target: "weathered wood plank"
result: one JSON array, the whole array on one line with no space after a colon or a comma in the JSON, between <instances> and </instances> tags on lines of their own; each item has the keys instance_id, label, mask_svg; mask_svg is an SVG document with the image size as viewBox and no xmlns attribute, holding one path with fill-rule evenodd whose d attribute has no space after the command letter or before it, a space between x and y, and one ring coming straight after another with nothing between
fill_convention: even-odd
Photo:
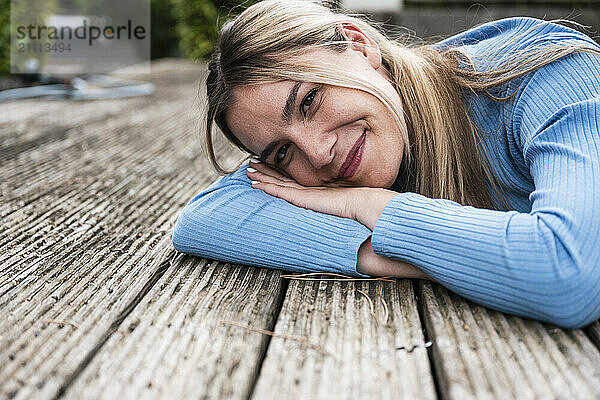
<instances>
[{"instance_id":1,"label":"weathered wood plank","mask_svg":"<svg viewBox=\"0 0 600 400\"><path fill-rule=\"evenodd\" d=\"M145 204L148 199L152 200L151 194L165 189L165 196L172 190L177 190L173 185L183 165L189 166L189 160L175 155L186 147L183 143L186 136L192 141L193 134L182 119L184 115L176 104L161 115L157 110L148 109L158 118L139 125L140 132L151 127L157 128L156 134L164 137L152 138L152 130L146 139L133 129L124 135L120 132L90 127L91 135L121 135L128 139L109 146L90 147L86 152L87 157L73 158L72 162L65 166L55 152L55 148L47 149L43 145L37 151L52 160L47 178L40 177L38 184L21 177L36 167L24 165L19 174L10 177L17 187L5 200L8 207L16 205L18 212L3 217L3 224L8 227L0 233L0 245L6 246L0 256L1 285L9 281L13 285L19 282L15 272L38 267L33 261L41 254L45 256L61 256L54 239L62 244L75 246L80 237L91 235L97 240L99 233L109 234L108 227L99 220L98 214L106 216L125 204L129 212L139 210L133 207ZM23 205L19 199L20 187L26 187L33 192L50 184L60 188L70 188L74 178L86 183L58 199L51 190L43 202L33 202ZM177 150L168 145L173 139L182 146ZM118 220L112 220L113 231L119 231ZM163 208L177 207L161 199ZM165 140L163 132L171 132L171 140ZM177 125L169 122L173 116L180 120ZM183 176L181 184L189 182L190 176ZM87 186L89 175L97 179ZM206 180L212 177L211 175L195 177ZM179 205L185 202L186 198L179 198ZM135 200L141 204L126 204ZM172 187L160 185L167 182Z\"/></svg>"},{"instance_id":2,"label":"weathered wood plank","mask_svg":"<svg viewBox=\"0 0 600 400\"><path fill-rule=\"evenodd\" d=\"M127 318L65 394L65 399L136 399L173 398L246 399L249 394L269 340L268 336L232 325L220 323L220 320L230 320L261 329L272 329L285 290L277 270L216 263L189 256L179 256L143 301Z\"/></svg>"},{"instance_id":3,"label":"weathered wood plank","mask_svg":"<svg viewBox=\"0 0 600 400\"><path fill-rule=\"evenodd\" d=\"M1 177L3 216L0 237L0 398L54 398L74 379L125 317L163 273L175 251L170 244L170 235L178 210L202 187L214 180L215 175L204 161L193 162L198 150L195 120L190 112L196 88L192 84L202 71L194 66L177 70L175 77L161 80L160 73L152 76L160 96L143 109L127 108L111 117L72 127L62 124L60 118L52 122L67 129L67 134L17 149L19 142L13 142L14 156L2 160ZM71 113L88 112L89 103L69 103ZM0 116L10 106L0 105ZM96 102L96 108L110 103ZM174 74L166 68L167 77Z\"/></svg>"},{"instance_id":4,"label":"weathered wood plank","mask_svg":"<svg viewBox=\"0 0 600 400\"><path fill-rule=\"evenodd\" d=\"M397 280L393 282L353 281L348 282L330 281L307 281L292 279L275 328L275 334L290 335L304 337L321 349L316 349L299 341L280 337L272 337L252 398L257 399L360 399L368 398L385 399L435 399L436 395L415 298L411 280ZM384 322L385 308L382 299L386 302L389 314L388 320ZM372 315L369 301L359 290L369 296L374 306Z\"/></svg>"},{"instance_id":5,"label":"weathered wood plank","mask_svg":"<svg viewBox=\"0 0 600 400\"><path fill-rule=\"evenodd\" d=\"M44 100L30 99L4 103L0 104L2 112L0 122L0 147L4 150L9 149L13 146L20 146L21 152L26 144L39 141L35 146L48 141L56 141L61 139L54 131L63 128L69 129L75 126L84 126L89 123L94 122L121 115L125 112L135 110L140 111L154 104L163 102L167 96L175 99L184 79L187 86L186 90L190 90L190 84L197 85L204 71L203 67L184 62L178 59L163 59L151 65L151 81L161 88L149 96L103 100L80 101L64 100ZM131 78L138 79L135 75L119 75L125 79ZM147 80L149 75L142 75L140 79ZM179 97L179 101L187 100Z\"/></svg>"},{"instance_id":6,"label":"weathered wood plank","mask_svg":"<svg viewBox=\"0 0 600 400\"><path fill-rule=\"evenodd\" d=\"M186 201L216 177L204 159L197 159L198 140L192 106L186 102L193 97L201 69L164 64L151 79L158 85L156 99L123 99L117 109L105 102L67 103L72 114L51 114L60 102L31 102L24 110L22 127L10 130L19 110L14 104L0 105L0 115L14 115L0 124L0 184L0 396L8 398L56 398L66 389L66 398L250 398L436 398L428 356L432 355L434 372L443 398L599 398L600 379L599 322L583 330L568 331L507 315L475 305L435 284L418 280L422 308L418 310L410 281L382 282L289 281L280 279L280 271L215 263L179 254L170 246L170 234L177 213ZM390 316L384 325L370 313L370 304L360 289L372 300L377 316L382 319L385 307L378 297L381 288ZM419 310L424 316L429 336L423 336ZM275 329L274 338L251 329ZM222 319L240 322L248 327L218 323ZM91 104L99 109L96 116L90 118ZM428 337L433 343L428 352L424 345ZM228 162L238 157L230 151Z\"/></svg>"},{"instance_id":7,"label":"weathered wood plank","mask_svg":"<svg viewBox=\"0 0 600 400\"><path fill-rule=\"evenodd\" d=\"M524 319L506 314L477 305L447 290L439 284L422 281L419 285L425 323L432 345L434 366L441 391L446 399L537 399L544 398L585 399L600 398L600 353L582 330L565 330L530 319Z\"/></svg>"}]
</instances>

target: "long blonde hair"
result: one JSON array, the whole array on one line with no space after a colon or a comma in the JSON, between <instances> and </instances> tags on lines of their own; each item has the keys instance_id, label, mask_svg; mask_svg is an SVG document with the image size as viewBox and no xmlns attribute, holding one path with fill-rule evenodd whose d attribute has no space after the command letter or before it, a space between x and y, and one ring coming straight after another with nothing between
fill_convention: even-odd
<instances>
[{"instance_id":1,"label":"long blonde hair","mask_svg":"<svg viewBox=\"0 0 600 400\"><path fill-rule=\"evenodd\" d=\"M519 53L515 52L495 69L477 72L474 62L465 53L455 48L439 50L430 45L407 45L389 38L377 24L364 16L337 12L315 0L264 0L248 8L234 19L225 23L220 32L218 45L209 62L206 82L205 149L213 166L221 174L231 173L218 163L213 144L213 121L219 127L227 139L241 150L251 153L235 136L226 124L225 114L232 101L232 90L239 86L289 80L328 84L363 90L378 98L392 113L400 127L403 112L408 129L400 174L403 182L402 191L411 191L433 198L442 198L481 208L497 208L486 185L486 177L498 199L509 209L508 201L496 174L490 166L490 157L482 143L484 135L469 116L464 93L483 94L497 101L505 101L513 96L495 97L490 89L576 51L586 51L600 55L596 48L571 44L556 46L538 46ZM308 51L323 48L339 52L346 50L348 43L338 29L346 23L352 23L379 45L382 61L401 100L401 105L394 101L394 93L376 86L353 72L323 60L299 63L298 58Z\"/></svg>"}]
</instances>

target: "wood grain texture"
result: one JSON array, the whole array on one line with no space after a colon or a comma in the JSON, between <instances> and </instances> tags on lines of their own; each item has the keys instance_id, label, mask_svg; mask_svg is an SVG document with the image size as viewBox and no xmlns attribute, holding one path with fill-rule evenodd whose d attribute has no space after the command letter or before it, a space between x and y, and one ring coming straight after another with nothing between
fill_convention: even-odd
<instances>
[{"instance_id":1,"label":"wood grain texture","mask_svg":"<svg viewBox=\"0 0 600 400\"><path fill-rule=\"evenodd\" d=\"M205 161L197 162L198 140L195 130L196 123L191 112L196 88L191 82L197 82L203 72L196 65L179 63L158 65L151 78L157 85L157 93L147 98L119 100L120 107L114 108L111 101L81 102L59 102L32 101L0 104L0 129L4 156L0 161L1 202L0 254L0 398L55 398L85 366L130 311L163 273L175 251L170 244L170 235L178 211L201 188L214 180L215 175ZM26 121L17 125L11 122L22 118Z\"/></svg>"},{"instance_id":2,"label":"wood grain texture","mask_svg":"<svg viewBox=\"0 0 600 400\"><path fill-rule=\"evenodd\" d=\"M65 393L64 399L181 399L196 398L219 399L246 399L250 392L269 340L268 336L235 325L220 323L223 319L262 329L272 329L284 294L280 271L261 268L236 266L211 262L194 257L180 255L144 299L126 319L97 354L89 365Z\"/></svg>"},{"instance_id":3,"label":"wood grain texture","mask_svg":"<svg viewBox=\"0 0 600 400\"><path fill-rule=\"evenodd\" d=\"M301 341L278 337L272 337L252 398L257 399L435 399L436 395L411 280L398 280L394 282L352 281L348 282L291 280L286 298L275 327L275 333L305 337L315 346L309 346ZM382 300L386 301L389 318L385 321L385 307Z\"/></svg>"},{"instance_id":4,"label":"wood grain texture","mask_svg":"<svg viewBox=\"0 0 600 400\"><path fill-rule=\"evenodd\" d=\"M436 283L420 282L420 293L426 327L432 346L434 367L444 399L600 399L600 353L582 330L565 330L533 320L520 318L480 306L457 295Z\"/></svg>"},{"instance_id":5,"label":"wood grain texture","mask_svg":"<svg viewBox=\"0 0 600 400\"><path fill-rule=\"evenodd\" d=\"M185 62L166 60L153 64L150 80L158 86L153 96L106 101L79 102L31 100L0 105L0 399L177 398L236 399L366 399L587 399L600 398L600 326L598 321L583 330L569 331L479 307L436 284L423 281L308 281L281 278L282 271L220 263L175 252L169 240L177 214L184 204L217 177L199 150L198 121L202 96L197 97L197 84L205 69ZM240 155L218 139L217 146L225 164L232 165Z\"/></svg>"}]
</instances>

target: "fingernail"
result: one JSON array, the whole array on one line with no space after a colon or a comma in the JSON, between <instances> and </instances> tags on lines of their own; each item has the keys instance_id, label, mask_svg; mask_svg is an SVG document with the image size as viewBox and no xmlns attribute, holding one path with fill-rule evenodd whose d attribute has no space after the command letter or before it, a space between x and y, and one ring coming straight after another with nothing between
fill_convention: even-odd
<instances>
[{"instance_id":1,"label":"fingernail","mask_svg":"<svg viewBox=\"0 0 600 400\"><path fill-rule=\"evenodd\" d=\"M259 163L262 162L258 159L254 158L250 158L249 161L253 163Z\"/></svg>"},{"instance_id":2,"label":"fingernail","mask_svg":"<svg viewBox=\"0 0 600 400\"><path fill-rule=\"evenodd\" d=\"M258 181L253 181L255 180L251 181L251 183L252 185L261 183Z\"/></svg>"},{"instance_id":3,"label":"fingernail","mask_svg":"<svg viewBox=\"0 0 600 400\"><path fill-rule=\"evenodd\" d=\"M257 170L253 168L249 167L247 169L248 172L257 172Z\"/></svg>"}]
</instances>

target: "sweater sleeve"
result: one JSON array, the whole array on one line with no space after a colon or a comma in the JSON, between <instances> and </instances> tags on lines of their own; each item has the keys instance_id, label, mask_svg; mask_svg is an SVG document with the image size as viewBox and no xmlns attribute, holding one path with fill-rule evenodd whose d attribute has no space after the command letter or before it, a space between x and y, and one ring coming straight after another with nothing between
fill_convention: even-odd
<instances>
[{"instance_id":1,"label":"sweater sleeve","mask_svg":"<svg viewBox=\"0 0 600 400\"><path fill-rule=\"evenodd\" d=\"M523 157L536 187L529 197L533 207L529 213L491 210L465 206L449 200L428 198L415 193L400 193L388 203L373 229L372 246L375 253L411 263L454 292L482 305L519 316L534 318L572 329L587 325L600 317L600 65L597 55L572 55L539 69L521 85L520 94L515 102L509 128L519 140Z\"/></svg>"},{"instance_id":2,"label":"sweater sleeve","mask_svg":"<svg viewBox=\"0 0 600 400\"><path fill-rule=\"evenodd\" d=\"M371 230L354 220L329 215L298 207L282 199L271 196L260 190L252 188L246 173L247 163L232 174L222 177L189 201L179 214L173 231L172 244L179 251L222 261L299 272L327 272L359 277L372 277L356 271L358 248L371 234Z\"/></svg>"}]
</instances>

